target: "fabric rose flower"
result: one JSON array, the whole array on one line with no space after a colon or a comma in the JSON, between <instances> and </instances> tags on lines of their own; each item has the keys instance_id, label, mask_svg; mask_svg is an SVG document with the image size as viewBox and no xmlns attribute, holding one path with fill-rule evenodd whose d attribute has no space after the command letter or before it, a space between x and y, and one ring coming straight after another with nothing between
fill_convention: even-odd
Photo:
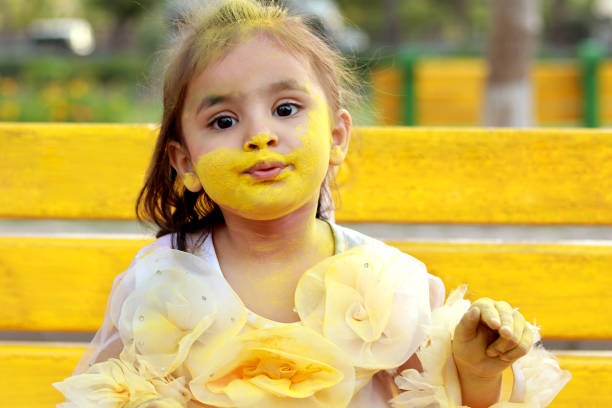
<instances>
[{"instance_id":1,"label":"fabric rose flower","mask_svg":"<svg viewBox=\"0 0 612 408\"><path fill-rule=\"evenodd\" d=\"M164 377L181 367L191 348L197 342L212 348L237 334L245 324L247 313L243 304L218 272L211 268L206 262L194 255L171 249L157 249L136 260L133 266L136 282L136 288L126 299L122 306L118 324L118 330L125 347L122 357L126 361L145 360L141 365L148 367L151 377Z\"/></svg>"},{"instance_id":2,"label":"fabric rose flower","mask_svg":"<svg viewBox=\"0 0 612 408\"><path fill-rule=\"evenodd\" d=\"M274 407L279 408L312 407L338 408L347 406L353 394L354 386L354 370L348 357L341 349L309 328L292 324L254 330L237 337L215 352L212 358L199 356L195 350L191 353L187 364L194 377L189 386L196 400L205 404L222 407Z\"/></svg>"},{"instance_id":3,"label":"fabric rose flower","mask_svg":"<svg viewBox=\"0 0 612 408\"><path fill-rule=\"evenodd\" d=\"M305 325L322 334L337 345L350 356L354 365L361 368L360 372L394 368L405 362L415 351L425 337L424 328L430 319L429 288L424 265L417 260L395 249L370 244L353 248L343 253L324 260L307 271L298 283L295 296L296 310Z\"/></svg>"},{"instance_id":4,"label":"fabric rose flower","mask_svg":"<svg viewBox=\"0 0 612 408\"><path fill-rule=\"evenodd\" d=\"M67 398L66 402L58 405L67 408L143 408L148 407L179 408L183 407L180 403L169 398L163 398L157 392L153 384L137 374L134 368L117 359L112 358L106 361L94 364L85 373L70 377L61 382L52 384Z\"/></svg>"}]
</instances>

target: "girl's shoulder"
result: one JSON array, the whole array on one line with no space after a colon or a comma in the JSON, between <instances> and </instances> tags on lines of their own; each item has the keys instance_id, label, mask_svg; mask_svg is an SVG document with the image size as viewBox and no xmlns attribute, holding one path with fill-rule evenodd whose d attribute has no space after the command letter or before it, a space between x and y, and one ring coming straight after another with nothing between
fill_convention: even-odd
<instances>
[{"instance_id":1,"label":"girl's shoulder","mask_svg":"<svg viewBox=\"0 0 612 408\"><path fill-rule=\"evenodd\" d=\"M347 227L341 226L330 222L336 244L336 253L341 253L354 247L365 245L373 245L381 254L388 254L390 257L395 256L402 256L404 263L409 265L413 272L422 274L424 279L428 280L430 304L432 310L444 304L445 294L445 286L440 278L429 273L424 263L416 258L403 252L398 249L387 244L382 241Z\"/></svg>"},{"instance_id":2,"label":"girl's shoulder","mask_svg":"<svg viewBox=\"0 0 612 408\"><path fill-rule=\"evenodd\" d=\"M408 254L402 252L398 249L389 245L382 241L350 228L331 223L330 223L334 236L336 244L336 254L341 253L354 247L365 245L369 245L374 247L383 254L388 254L391 256L401 255L407 259L417 268L425 270L426 269L425 264L416 258Z\"/></svg>"},{"instance_id":3,"label":"girl's shoulder","mask_svg":"<svg viewBox=\"0 0 612 408\"><path fill-rule=\"evenodd\" d=\"M176 233L170 233L157 238L151 243L147 245L138 251L134 259L137 259L157 249L176 249ZM186 239L186 244L189 252L206 258L202 253L202 247L209 235L209 233L205 231L199 231L201 232L187 234Z\"/></svg>"},{"instance_id":4,"label":"girl's shoulder","mask_svg":"<svg viewBox=\"0 0 612 408\"><path fill-rule=\"evenodd\" d=\"M155 239L152 243L147 245L138 251L134 259L137 259L141 257L154 250L164 248L172 248L173 234L167 234Z\"/></svg>"}]
</instances>

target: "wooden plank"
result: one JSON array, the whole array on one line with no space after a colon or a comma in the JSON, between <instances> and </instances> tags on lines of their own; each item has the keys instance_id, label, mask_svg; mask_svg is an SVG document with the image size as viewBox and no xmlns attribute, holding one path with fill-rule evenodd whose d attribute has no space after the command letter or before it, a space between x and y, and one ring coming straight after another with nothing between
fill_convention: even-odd
<instances>
[{"instance_id":1,"label":"wooden plank","mask_svg":"<svg viewBox=\"0 0 612 408\"><path fill-rule=\"evenodd\" d=\"M612 406L612 395L609 390L612 390L612 358L608 353L606 357L597 356L594 352L591 356L577 355L564 355L563 352L558 352L561 367L568 370L572 373L572 379L560 393L550 406L550 408L604 407L608 407Z\"/></svg>"},{"instance_id":2,"label":"wooden plank","mask_svg":"<svg viewBox=\"0 0 612 408\"><path fill-rule=\"evenodd\" d=\"M86 349L81 345L75 345L53 346L40 344L34 345L2 344L0 348L0 391L3 396L3 405L7 407L34 408L47 408L54 407L59 403L64 401L63 395L52 387L51 383L60 381L71 375L73 370Z\"/></svg>"},{"instance_id":3,"label":"wooden plank","mask_svg":"<svg viewBox=\"0 0 612 408\"><path fill-rule=\"evenodd\" d=\"M600 92L599 98L600 100L600 120L606 124L612 123L612 61L606 61L599 66Z\"/></svg>"},{"instance_id":4,"label":"wooden plank","mask_svg":"<svg viewBox=\"0 0 612 408\"><path fill-rule=\"evenodd\" d=\"M469 283L471 299L486 296L507 301L519 308L530 322L536 317L544 337L574 339L592 338L605 339L612 338L612 326L601 323L612 321L612 301L608 288L612 286L612 246L577 245L431 243L395 243L393 245L425 262L430 272L443 278L448 291L463 283ZM3 301L0 311L0 330L54 330L95 331L101 323L113 278L127 267L137 250L147 244L148 240L93 240L34 238L0 238L0 297Z\"/></svg>"},{"instance_id":5,"label":"wooden plank","mask_svg":"<svg viewBox=\"0 0 612 408\"><path fill-rule=\"evenodd\" d=\"M346 164L338 175L342 201L336 217L339 221L366 222L598 224L612 225L612 130L542 130L387 128L362 128L355 131ZM149 127L97 125L24 125L0 124L0 147L6 158L0 161L0 194L8 199L0 200L0 217L99 218L133 218L133 200L141 185L154 137Z\"/></svg>"},{"instance_id":6,"label":"wooden plank","mask_svg":"<svg viewBox=\"0 0 612 408\"><path fill-rule=\"evenodd\" d=\"M3 156L0 162L0 195L8 199L0 200L0 217L86 218L134 219L134 201L142 183L156 136L153 127L141 125L61 124L20 124L0 123L0 150Z\"/></svg>"},{"instance_id":7,"label":"wooden plank","mask_svg":"<svg viewBox=\"0 0 612 408\"><path fill-rule=\"evenodd\" d=\"M534 321L541 326L541 334L548 339L562 338L579 339L612 339L612 326L601 322L612 321L612 300L608 288L612 286L612 246L572 245L453 243L395 243L391 244L423 261L431 273L441 278L449 291L464 283L469 285L468 297L473 300L484 296L500 300L504 300L519 308L528 321Z\"/></svg>"},{"instance_id":8,"label":"wooden plank","mask_svg":"<svg viewBox=\"0 0 612 408\"><path fill-rule=\"evenodd\" d=\"M402 75L398 68L394 67L382 67L374 70L371 75L373 105L375 109L374 115L378 124L385 125L399 125L402 121L403 102L402 91Z\"/></svg>"},{"instance_id":9,"label":"wooden plank","mask_svg":"<svg viewBox=\"0 0 612 408\"><path fill-rule=\"evenodd\" d=\"M0 311L0 330L28 330L51 331L59 330L80 331L95 331L101 325L108 296L115 276L127 268L137 251L151 240L90 239L18 238L0 237L0 297L2 304Z\"/></svg>"},{"instance_id":10,"label":"wooden plank","mask_svg":"<svg viewBox=\"0 0 612 408\"><path fill-rule=\"evenodd\" d=\"M480 59L426 59L419 61L415 68L415 80L417 124L426 126L447 125L472 125L480 122L482 101L484 93L487 70L486 62Z\"/></svg>"},{"instance_id":11,"label":"wooden plank","mask_svg":"<svg viewBox=\"0 0 612 408\"><path fill-rule=\"evenodd\" d=\"M3 403L7 406L25 408L48 408L64 400L62 395L52 387L51 383L59 381L71 374L73 369L84 351L84 347L72 346L57 347L59 346L5 344L0 346L0 391L3 396ZM612 357L593 355L589 356L565 355L561 352L557 352L561 366L571 371L573 378L552 403L550 408L574 408L582 406L603 407L612 406L612 396L609 391L612 387Z\"/></svg>"},{"instance_id":12,"label":"wooden plank","mask_svg":"<svg viewBox=\"0 0 612 408\"><path fill-rule=\"evenodd\" d=\"M581 120L582 98L582 92L580 80L580 68L575 62L539 62L532 70L532 81L533 79L535 116L539 124L551 124L556 125L569 123L574 124Z\"/></svg>"},{"instance_id":13,"label":"wooden plank","mask_svg":"<svg viewBox=\"0 0 612 408\"><path fill-rule=\"evenodd\" d=\"M492 129L363 128L354 133L345 167L339 172L338 181L342 200L336 218L341 221L368 222L395 222L549 224L612 224L612 130L568 130L546 129L530 130Z\"/></svg>"}]
</instances>

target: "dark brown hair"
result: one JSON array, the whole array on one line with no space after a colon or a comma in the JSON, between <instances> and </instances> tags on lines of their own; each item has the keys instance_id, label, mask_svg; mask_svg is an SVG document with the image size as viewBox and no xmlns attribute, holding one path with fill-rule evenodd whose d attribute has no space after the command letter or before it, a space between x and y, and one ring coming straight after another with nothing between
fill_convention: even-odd
<instances>
[{"instance_id":1,"label":"dark brown hair","mask_svg":"<svg viewBox=\"0 0 612 408\"><path fill-rule=\"evenodd\" d=\"M182 250L187 250L187 234L198 231L205 232L200 238L204 238L210 227L224 222L220 209L203 190L197 193L187 190L171 165L167 150L169 143L174 140L184 145L181 124L181 117L188 85L194 75L204 70L211 61L223 55L234 45L256 32L264 33L273 37L290 52L309 61L312 69L318 78L333 112L346 104L348 98L354 96L355 82L354 77L341 55L310 30L302 18L288 15L286 10L269 2L263 3L252 0L227 0L209 14L204 10L192 11L181 20L177 40L164 75L163 90L163 113L161 127L144 185L139 194L136 205L138 220L152 222L159 227L156 237L174 232L173 247ZM334 176L329 170L321 189L316 217L326 219L334 209L329 184Z\"/></svg>"}]
</instances>

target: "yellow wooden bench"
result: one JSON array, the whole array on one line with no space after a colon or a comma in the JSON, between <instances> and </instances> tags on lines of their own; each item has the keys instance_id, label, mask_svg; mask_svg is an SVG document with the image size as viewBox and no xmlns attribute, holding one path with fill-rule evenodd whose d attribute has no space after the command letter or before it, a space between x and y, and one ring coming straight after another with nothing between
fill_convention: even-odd
<instances>
[{"instance_id":1,"label":"yellow wooden bench","mask_svg":"<svg viewBox=\"0 0 612 408\"><path fill-rule=\"evenodd\" d=\"M475 125L482 123L481 118L485 92L487 72L487 62L479 58L421 58L414 66L414 83L415 123L422 126ZM582 121L583 95L579 62L570 60L559 60L555 61L539 61L532 67L531 78L533 86L534 106L533 119L535 123L545 126L574 125ZM377 122L387 125L396 125L402 123L402 114L405 95L402 94L402 74L398 66L378 67L372 74L373 105L376 109ZM603 124L612 123L612 61L604 61L598 69L600 107L599 118Z\"/></svg>"},{"instance_id":2,"label":"yellow wooden bench","mask_svg":"<svg viewBox=\"0 0 612 408\"><path fill-rule=\"evenodd\" d=\"M336 214L338 222L541 225L612 225L612 131L364 128L355 130L347 162L337 177L342 201ZM530 321L536 316L545 340L612 340L612 302L608 293L612 283L612 247L609 242L485 242L442 240L427 242L407 238L390 243L424 261L432 273L441 277L449 289L467 281L471 298L486 295L516 304ZM27 219L133 219L133 201L142 181L155 138L155 129L145 126L0 124L0 217ZM152 239L115 236L48 236L40 235L0 237L0 331L94 332L100 324L113 277L125 269L136 252ZM63 400L50 384L69 375L84 350L84 344L7 342L0 343L0 391L4 406L29 408L50 407ZM551 405L555 408L612 406L612 351L585 352L557 351L562 365L573 373L573 379Z\"/></svg>"}]
</instances>

